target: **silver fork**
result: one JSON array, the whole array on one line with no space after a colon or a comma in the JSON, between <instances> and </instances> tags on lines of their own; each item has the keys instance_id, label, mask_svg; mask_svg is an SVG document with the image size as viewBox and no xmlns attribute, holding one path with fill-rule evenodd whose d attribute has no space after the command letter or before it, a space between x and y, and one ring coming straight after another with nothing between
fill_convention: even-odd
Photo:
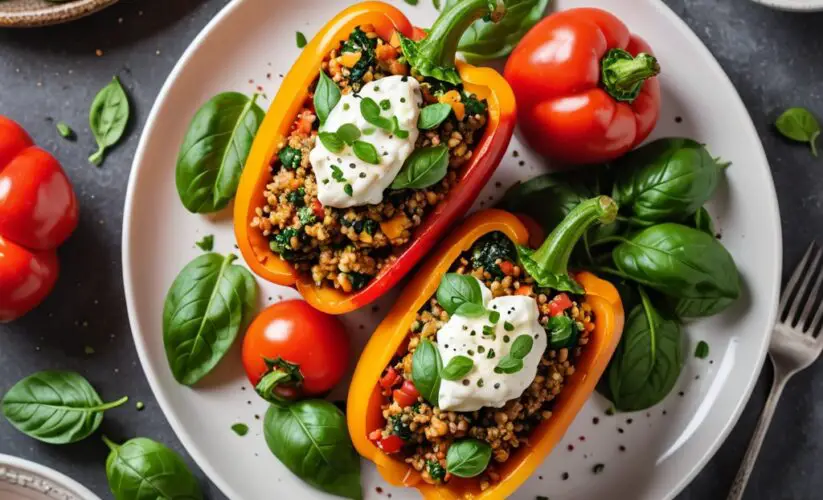
<instances>
[{"instance_id":1,"label":"silver fork","mask_svg":"<svg viewBox=\"0 0 823 500\"><path fill-rule=\"evenodd\" d=\"M774 368L774 375L772 388L740 468L734 481L727 500L741 500L777 405L786 384L793 375L811 365L819 356L823 350L823 335L821 335L821 318L823 318L823 305L819 300L823 275L820 265L823 252L816 243L812 242L801 262L795 270L784 291L779 307L780 313L770 342L769 355Z\"/></svg>"}]
</instances>

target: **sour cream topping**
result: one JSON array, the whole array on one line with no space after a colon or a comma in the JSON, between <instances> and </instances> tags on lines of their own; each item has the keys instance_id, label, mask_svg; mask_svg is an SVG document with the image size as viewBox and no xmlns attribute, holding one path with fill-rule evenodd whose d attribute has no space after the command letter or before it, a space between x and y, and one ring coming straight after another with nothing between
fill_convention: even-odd
<instances>
[{"instance_id":1,"label":"sour cream topping","mask_svg":"<svg viewBox=\"0 0 823 500\"><path fill-rule=\"evenodd\" d=\"M534 380L540 360L547 346L547 335L539 320L539 312L536 299L526 296L505 296L493 298L490 290L480 282L484 305L490 313L479 317L471 318L453 314L448 321L437 333L437 346L443 362L443 366L447 366L451 359L459 355L469 357L473 362L473 367L468 374L456 381L442 380L439 392L439 406L442 410L459 411L474 411L486 407L501 408L510 400L520 397ZM523 368L515 373L496 373L495 368L503 357L509 355L515 339L522 335L531 336L534 342L532 348L523 359ZM495 312L500 314L495 324L491 321L490 316L496 317Z\"/></svg>"},{"instance_id":2,"label":"sour cream topping","mask_svg":"<svg viewBox=\"0 0 823 500\"><path fill-rule=\"evenodd\" d=\"M362 132L360 140L372 144L377 150L380 160L378 165L370 164L358 158L349 145L337 153L332 152L318 139L310 154L310 161L318 181L318 199L325 206L344 208L380 203L383 199L383 192L392 182L413 150L419 134L417 123L423 99L420 90L419 82L413 78L401 76L390 76L364 85L359 93L343 95L325 122L320 128L320 132L336 132L342 125L353 124ZM360 103L362 98L370 98L380 105L382 118L397 117L399 128L408 132L408 137L402 139L391 133L368 122L361 113Z\"/></svg>"}]
</instances>

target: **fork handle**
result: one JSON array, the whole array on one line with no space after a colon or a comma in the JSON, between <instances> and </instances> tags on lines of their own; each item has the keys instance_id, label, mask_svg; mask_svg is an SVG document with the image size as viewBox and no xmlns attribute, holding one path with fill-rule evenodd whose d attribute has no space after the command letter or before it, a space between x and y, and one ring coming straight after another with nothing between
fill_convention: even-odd
<instances>
[{"instance_id":1,"label":"fork handle","mask_svg":"<svg viewBox=\"0 0 823 500\"><path fill-rule=\"evenodd\" d=\"M768 398L741 464L740 468L735 478L728 496L726 500L741 500L768 430L775 412L778 403L790 375L775 367L772 387Z\"/></svg>"}]
</instances>

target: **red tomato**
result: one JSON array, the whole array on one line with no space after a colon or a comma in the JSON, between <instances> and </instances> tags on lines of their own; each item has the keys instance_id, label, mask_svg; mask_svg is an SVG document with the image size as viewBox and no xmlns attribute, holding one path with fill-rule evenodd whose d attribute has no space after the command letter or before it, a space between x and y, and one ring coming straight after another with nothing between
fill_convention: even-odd
<instances>
[{"instance_id":1,"label":"red tomato","mask_svg":"<svg viewBox=\"0 0 823 500\"><path fill-rule=\"evenodd\" d=\"M272 399L322 395L332 389L343 377L349 361L349 347L347 335L342 324L337 318L318 311L301 300L287 300L270 306L258 315L250 325L245 335L242 354L244 367L250 382L265 399Z\"/></svg>"},{"instance_id":2,"label":"red tomato","mask_svg":"<svg viewBox=\"0 0 823 500\"><path fill-rule=\"evenodd\" d=\"M319 200L315 199L313 202L312 206L313 212L316 217L321 220L325 217L325 213L322 205Z\"/></svg>"},{"instance_id":3,"label":"red tomato","mask_svg":"<svg viewBox=\"0 0 823 500\"><path fill-rule=\"evenodd\" d=\"M379 382L381 387L388 389L392 387L400 380L400 376L398 375L396 371L393 367L389 367L386 372L381 378Z\"/></svg>"},{"instance_id":4,"label":"red tomato","mask_svg":"<svg viewBox=\"0 0 823 500\"><path fill-rule=\"evenodd\" d=\"M393 395L395 402L402 407L407 407L412 405L417 402L420 395L413 383L409 380L405 380L401 388L393 391Z\"/></svg>"},{"instance_id":5,"label":"red tomato","mask_svg":"<svg viewBox=\"0 0 823 500\"><path fill-rule=\"evenodd\" d=\"M401 438L396 435L391 435L376 442L377 446L386 453L390 454L398 452L402 449L405 443Z\"/></svg>"},{"instance_id":6,"label":"red tomato","mask_svg":"<svg viewBox=\"0 0 823 500\"><path fill-rule=\"evenodd\" d=\"M566 310L572 307L572 301L566 293L561 293L556 296L550 301L549 306L550 316L557 316L563 314L565 310Z\"/></svg>"}]
</instances>

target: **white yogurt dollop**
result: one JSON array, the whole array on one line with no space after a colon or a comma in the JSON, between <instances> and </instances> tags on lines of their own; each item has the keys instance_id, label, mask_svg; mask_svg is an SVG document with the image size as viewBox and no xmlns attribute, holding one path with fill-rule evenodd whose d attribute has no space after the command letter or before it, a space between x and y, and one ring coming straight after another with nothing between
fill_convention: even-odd
<instances>
[{"instance_id":1,"label":"white yogurt dollop","mask_svg":"<svg viewBox=\"0 0 823 500\"><path fill-rule=\"evenodd\" d=\"M439 406L442 410L457 411L474 411L486 407L501 408L510 400L520 397L534 380L540 360L547 346L547 335L539 320L539 312L536 300L527 296L505 296L492 299L491 291L480 282L485 307L490 311L499 313L499 318L494 325L487 314L473 319L453 314L448 321L437 333L437 346L445 367L454 356L468 356L474 363L470 373L456 381L442 380L439 392ZM523 368L514 374L495 373L495 369L501 358L508 355L516 338L522 335L529 335L533 340L533 347L523 359Z\"/></svg>"},{"instance_id":2,"label":"white yogurt dollop","mask_svg":"<svg viewBox=\"0 0 823 500\"><path fill-rule=\"evenodd\" d=\"M318 183L318 199L325 206L344 208L380 203L383 198L383 192L392 182L413 150L419 134L417 125L422 99L419 82L413 78L398 76L391 76L365 84L357 95L349 94L343 96L320 128L320 132L336 132L342 125L353 124L362 132L360 140L372 144L378 152L380 162L377 166L360 160L348 145L339 153L330 152L319 139L310 153L310 161ZM397 117L399 128L408 132L408 137L402 139L370 123L361 115L361 98L371 98L381 106L381 116L386 118Z\"/></svg>"}]
</instances>

